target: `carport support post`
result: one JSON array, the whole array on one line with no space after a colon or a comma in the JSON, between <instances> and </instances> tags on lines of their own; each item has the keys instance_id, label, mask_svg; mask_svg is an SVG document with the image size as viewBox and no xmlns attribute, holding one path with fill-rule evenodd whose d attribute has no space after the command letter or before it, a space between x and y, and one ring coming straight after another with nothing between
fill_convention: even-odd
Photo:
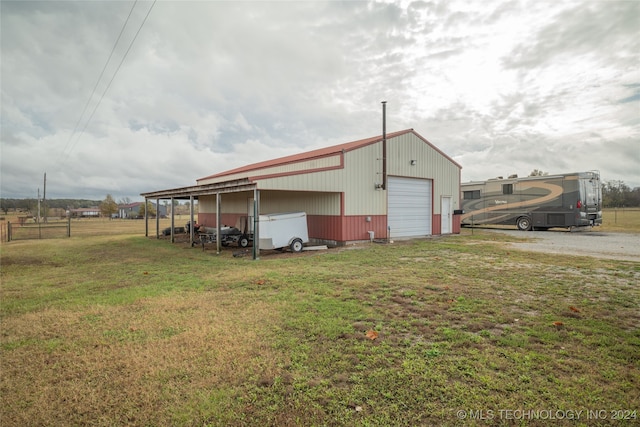
<instances>
[{"instance_id":1,"label":"carport support post","mask_svg":"<svg viewBox=\"0 0 640 427\"><path fill-rule=\"evenodd\" d=\"M145 210L145 237L148 237L148 214L146 209ZM145 207L146 207L147 203L147 198L144 199Z\"/></svg>"},{"instance_id":2,"label":"carport support post","mask_svg":"<svg viewBox=\"0 0 640 427\"><path fill-rule=\"evenodd\" d=\"M156 199L156 238L159 239L160 232L159 231L160 226L159 225L159 213L160 199ZM149 206L144 206L147 207Z\"/></svg>"},{"instance_id":3,"label":"carport support post","mask_svg":"<svg viewBox=\"0 0 640 427\"><path fill-rule=\"evenodd\" d=\"M260 208L259 210L260 202L260 192L258 189L254 189L253 217L254 224L253 227L253 243L252 248L253 256L253 260L259 260L259 250L260 252L259 243L259 216Z\"/></svg>"},{"instance_id":4,"label":"carport support post","mask_svg":"<svg viewBox=\"0 0 640 427\"><path fill-rule=\"evenodd\" d=\"M190 195L190 228L189 226L190 232L190 242L194 242L194 197Z\"/></svg>"},{"instance_id":5,"label":"carport support post","mask_svg":"<svg viewBox=\"0 0 640 427\"><path fill-rule=\"evenodd\" d=\"M174 212L174 199L172 196L170 200L171 204L171 243L175 243L174 234L174 223L175 225L174 217L175 219ZM158 217L158 215L155 216Z\"/></svg>"},{"instance_id":6,"label":"carport support post","mask_svg":"<svg viewBox=\"0 0 640 427\"><path fill-rule=\"evenodd\" d=\"M221 193L217 192L216 195L216 248L217 254L221 254L221 228L220 224L221 220L221 210L220 206L221 200Z\"/></svg>"}]
</instances>

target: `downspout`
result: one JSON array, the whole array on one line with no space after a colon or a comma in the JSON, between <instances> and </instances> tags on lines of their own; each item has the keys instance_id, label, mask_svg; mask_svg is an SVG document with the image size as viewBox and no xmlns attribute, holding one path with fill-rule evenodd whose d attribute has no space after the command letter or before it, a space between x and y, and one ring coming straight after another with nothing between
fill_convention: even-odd
<instances>
[{"instance_id":1,"label":"downspout","mask_svg":"<svg viewBox=\"0 0 640 427\"><path fill-rule=\"evenodd\" d=\"M382 101L382 116L383 114L382 121L382 189L386 191L387 175L387 161L386 159L387 155L386 132L386 101Z\"/></svg>"}]
</instances>

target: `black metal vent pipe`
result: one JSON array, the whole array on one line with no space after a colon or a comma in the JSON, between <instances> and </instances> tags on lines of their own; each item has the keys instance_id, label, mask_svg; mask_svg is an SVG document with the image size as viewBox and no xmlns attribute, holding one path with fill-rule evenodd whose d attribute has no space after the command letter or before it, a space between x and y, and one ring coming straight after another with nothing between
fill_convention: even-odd
<instances>
[{"instance_id":1,"label":"black metal vent pipe","mask_svg":"<svg viewBox=\"0 0 640 427\"><path fill-rule=\"evenodd\" d=\"M386 134L386 101L382 101L382 186L381 184L383 190L386 190L387 176L387 162L386 157L387 157Z\"/></svg>"}]
</instances>

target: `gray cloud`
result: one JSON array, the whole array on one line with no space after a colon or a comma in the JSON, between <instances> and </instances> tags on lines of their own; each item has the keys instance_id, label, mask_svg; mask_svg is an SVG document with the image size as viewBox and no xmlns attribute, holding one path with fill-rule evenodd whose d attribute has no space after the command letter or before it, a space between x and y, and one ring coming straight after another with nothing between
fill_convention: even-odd
<instances>
[{"instance_id":1,"label":"gray cloud","mask_svg":"<svg viewBox=\"0 0 640 427\"><path fill-rule=\"evenodd\" d=\"M640 186L640 160L636 154L640 127L637 66L639 5L635 2L523 3L515 1L493 2L157 2L91 121L87 121L152 3L138 1L79 127L85 132L72 132L130 10L133 2L37 2L1 1L2 69L1 189L3 197L33 197L46 170L53 197L103 197L108 193L135 198L142 192L193 184L195 179L245 164L381 133L380 101L387 100L388 130L413 128L463 165L463 180L484 179L499 174L526 174L537 168L554 173L599 168L604 177Z\"/></svg>"}]
</instances>

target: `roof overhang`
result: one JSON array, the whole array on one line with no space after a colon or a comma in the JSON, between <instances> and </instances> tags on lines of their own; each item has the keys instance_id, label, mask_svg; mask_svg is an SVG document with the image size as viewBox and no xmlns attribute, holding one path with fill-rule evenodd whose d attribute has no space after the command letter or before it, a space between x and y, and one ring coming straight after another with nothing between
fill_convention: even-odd
<instances>
[{"instance_id":1,"label":"roof overhang","mask_svg":"<svg viewBox=\"0 0 640 427\"><path fill-rule=\"evenodd\" d=\"M177 188L145 193L140 194L147 199L188 199L191 197L197 198L198 196L213 195L223 193L229 193L247 191L252 191L257 188L257 184L246 179L236 180L217 183Z\"/></svg>"}]
</instances>

